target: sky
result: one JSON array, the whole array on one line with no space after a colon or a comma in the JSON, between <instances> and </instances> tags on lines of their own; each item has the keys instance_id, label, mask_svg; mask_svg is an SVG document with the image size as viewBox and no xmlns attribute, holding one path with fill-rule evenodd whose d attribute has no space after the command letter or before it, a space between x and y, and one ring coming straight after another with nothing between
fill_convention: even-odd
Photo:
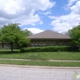
<instances>
[{"instance_id":1,"label":"sky","mask_svg":"<svg viewBox=\"0 0 80 80\"><path fill-rule=\"evenodd\" d=\"M0 0L0 26L6 25L12 23L20 23L20 28L23 30L27 29L31 31L34 34L47 30L50 30L61 33L65 33L70 29L71 29L76 26L80 24L80 0L5 0L7 1L3 0Z\"/></svg>"}]
</instances>

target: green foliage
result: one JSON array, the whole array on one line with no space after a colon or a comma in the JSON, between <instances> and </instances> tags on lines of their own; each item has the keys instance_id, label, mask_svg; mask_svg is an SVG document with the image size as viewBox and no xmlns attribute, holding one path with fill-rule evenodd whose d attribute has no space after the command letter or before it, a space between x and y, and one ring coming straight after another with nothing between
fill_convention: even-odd
<instances>
[{"instance_id":1,"label":"green foliage","mask_svg":"<svg viewBox=\"0 0 80 80\"><path fill-rule=\"evenodd\" d=\"M17 46L20 47L24 44L25 44L29 43L29 39L27 39L23 31L20 29L19 24L18 24L14 23L16 24L12 24L4 25L0 30L0 41L3 43L7 43L11 46L9 46L13 52L13 48Z\"/></svg>"},{"instance_id":2,"label":"green foliage","mask_svg":"<svg viewBox=\"0 0 80 80\"><path fill-rule=\"evenodd\" d=\"M46 46L44 47L34 47L22 48L21 49L22 52L52 52L65 51L78 51L80 49L76 46L72 46L74 47L68 46Z\"/></svg>"},{"instance_id":3,"label":"green foliage","mask_svg":"<svg viewBox=\"0 0 80 80\"><path fill-rule=\"evenodd\" d=\"M23 33L24 33L26 37L30 35L32 35L32 34L29 30L25 29L24 31L23 29Z\"/></svg>"},{"instance_id":4,"label":"green foliage","mask_svg":"<svg viewBox=\"0 0 80 80\"><path fill-rule=\"evenodd\" d=\"M77 26L72 29L68 31L68 34L71 36L73 44L80 45L80 25Z\"/></svg>"}]
</instances>

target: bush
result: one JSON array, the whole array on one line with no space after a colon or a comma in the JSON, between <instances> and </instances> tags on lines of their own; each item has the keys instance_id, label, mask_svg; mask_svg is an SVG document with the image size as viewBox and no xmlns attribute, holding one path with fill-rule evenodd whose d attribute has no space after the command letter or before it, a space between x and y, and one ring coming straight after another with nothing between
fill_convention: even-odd
<instances>
[{"instance_id":1,"label":"bush","mask_svg":"<svg viewBox=\"0 0 80 80\"><path fill-rule=\"evenodd\" d=\"M21 48L21 52L51 52L64 51L79 51L79 48L75 46L46 46L44 47L29 47Z\"/></svg>"}]
</instances>

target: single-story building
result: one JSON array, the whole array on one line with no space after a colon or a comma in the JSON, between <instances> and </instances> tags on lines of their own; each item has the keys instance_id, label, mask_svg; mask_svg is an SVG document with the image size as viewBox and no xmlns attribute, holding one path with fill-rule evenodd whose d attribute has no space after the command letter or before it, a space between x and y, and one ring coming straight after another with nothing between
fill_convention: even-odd
<instances>
[{"instance_id":1,"label":"single-story building","mask_svg":"<svg viewBox=\"0 0 80 80\"><path fill-rule=\"evenodd\" d=\"M32 35L28 36L28 37L31 41L30 47L31 46L69 46L70 45L70 41L71 41L69 36L67 35L66 35L59 33L49 30L45 30L47 31L43 31L43 32Z\"/></svg>"},{"instance_id":2,"label":"single-story building","mask_svg":"<svg viewBox=\"0 0 80 80\"><path fill-rule=\"evenodd\" d=\"M29 46L69 46L71 41L70 37L67 35L66 35L59 33L49 30L45 30L47 31L43 31L43 32L32 35L31 35L26 38L29 38L31 42ZM0 48L9 48L9 45L7 43L5 44L0 43Z\"/></svg>"}]
</instances>

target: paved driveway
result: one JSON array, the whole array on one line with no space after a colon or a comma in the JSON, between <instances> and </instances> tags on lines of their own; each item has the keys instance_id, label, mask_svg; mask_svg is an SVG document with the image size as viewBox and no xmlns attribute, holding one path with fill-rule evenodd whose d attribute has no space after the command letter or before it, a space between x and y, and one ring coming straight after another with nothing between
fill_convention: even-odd
<instances>
[{"instance_id":1,"label":"paved driveway","mask_svg":"<svg viewBox=\"0 0 80 80\"><path fill-rule=\"evenodd\" d=\"M80 74L80 68L69 68L59 67L61 68L57 67L39 67L25 66L20 66L6 65L0 65L0 80L80 80L80 78L76 78L78 79L74 78L74 77L76 73L79 74Z\"/></svg>"}]
</instances>

